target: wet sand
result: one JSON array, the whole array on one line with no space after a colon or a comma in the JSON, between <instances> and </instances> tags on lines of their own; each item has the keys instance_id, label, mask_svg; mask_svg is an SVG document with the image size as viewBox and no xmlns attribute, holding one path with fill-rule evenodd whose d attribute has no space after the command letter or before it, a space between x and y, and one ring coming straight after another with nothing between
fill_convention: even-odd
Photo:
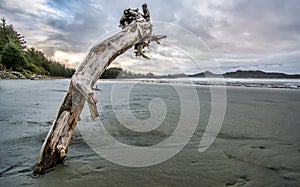
<instances>
[{"instance_id":1,"label":"wet sand","mask_svg":"<svg viewBox=\"0 0 300 187\"><path fill-rule=\"evenodd\" d=\"M32 170L38 155L39 150L68 87L68 80L49 80L33 81L19 80L17 81L0 81L0 133L1 150L0 155L1 160L0 167L0 186L17 186L21 185L38 186L55 186L59 185L82 186L234 186L242 185L249 186L300 186L300 128L299 123L300 91L283 89L227 87L227 104L225 118L221 130L212 146L203 153L198 152L199 144L208 121L210 113L210 94L208 86L197 86L200 104L200 117L196 131L191 140L184 149L175 156L163 163L149 167L135 168L120 166L112 163L99 156L85 142L77 128L68 152L68 156L63 164L59 165L52 171L37 178L28 176ZM111 134L117 139L131 145L144 146L150 146L170 136L176 126L180 112L180 106L178 96L172 87L165 84L138 83L129 99L131 110L137 118L146 119L150 116L148 106L151 99L159 97L165 102L168 110L166 119L162 125L155 133L142 136L121 127L113 113L110 101L111 82L97 84L103 90L95 94L99 99L100 119ZM82 127L89 122L87 109L78 125ZM129 83L122 83L126 87Z\"/></svg>"}]
</instances>

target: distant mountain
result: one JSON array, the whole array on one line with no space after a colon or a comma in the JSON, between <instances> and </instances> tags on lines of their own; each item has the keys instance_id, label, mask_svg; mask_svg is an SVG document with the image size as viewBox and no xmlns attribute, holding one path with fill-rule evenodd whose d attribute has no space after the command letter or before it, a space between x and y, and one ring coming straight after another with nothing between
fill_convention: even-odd
<instances>
[{"instance_id":1,"label":"distant mountain","mask_svg":"<svg viewBox=\"0 0 300 187\"><path fill-rule=\"evenodd\" d=\"M296 78L300 79L300 75L298 74L290 75L282 73L271 73L260 71L244 71L240 70L233 72L228 72L224 74L215 74L209 71L207 71L195 74L190 75L182 73L180 74L157 75L155 75L151 72L146 74L135 73L130 71L122 70L122 68L118 68L114 67L112 68L108 68L103 74L101 78L103 79L107 78L112 79L116 78L120 79L143 78L176 78L193 77L206 78L204 77L213 78L265 78L292 78L290 79Z\"/></svg>"},{"instance_id":2,"label":"distant mountain","mask_svg":"<svg viewBox=\"0 0 300 187\"><path fill-rule=\"evenodd\" d=\"M209 71L206 71L204 72L191 75L188 76L190 77L219 77L223 75L221 74L215 74Z\"/></svg>"},{"instance_id":3,"label":"distant mountain","mask_svg":"<svg viewBox=\"0 0 300 187\"><path fill-rule=\"evenodd\" d=\"M224 74L215 74L211 72L208 71L191 75L188 76L191 77L218 77L222 76L226 78L300 78L300 76L299 74L287 75L289 74L279 73L271 73L260 71L245 71L239 70L235 72L228 72Z\"/></svg>"}]
</instances>

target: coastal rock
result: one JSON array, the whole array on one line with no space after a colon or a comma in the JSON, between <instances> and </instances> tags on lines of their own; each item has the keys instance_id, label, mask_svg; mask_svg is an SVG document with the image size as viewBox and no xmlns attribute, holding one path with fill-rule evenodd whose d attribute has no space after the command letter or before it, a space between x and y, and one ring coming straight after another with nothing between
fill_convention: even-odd
<instances>
[{"instance_id":1,"label":"coastal rock","mask_svg":"<svg viewBox=\"0 0 300 187\"><path fill-rule=\"evenodd\" d=\"M33 75L26 73L22 74L21 72L13 71L2 70L1 72L0 70L0 79L28 79L32 80L45 79L49 78L49 77L41 75L33 74Z\"/></svg>"},{"instance_id":2,"label":"coastal rock","mask_svg":"<svg viewBox=\"0 0 300 187\"><path fill-rule=\"evenodd\" d=\"M18 77L17 76L13 74L8 72L9 71L0 71L0 79L18 79Z\"/></svg>"},{"instance_id":3,"label":"coastal rock","mask_svg":"<svg viewBox=\"0 0 300 187\"><path fill-rule=\"evenodd\" d=\"M26 77L21 73L16 71L12 71L11 74L17 77L17 79L26 79Z\"/></svg>"}]
</instances>

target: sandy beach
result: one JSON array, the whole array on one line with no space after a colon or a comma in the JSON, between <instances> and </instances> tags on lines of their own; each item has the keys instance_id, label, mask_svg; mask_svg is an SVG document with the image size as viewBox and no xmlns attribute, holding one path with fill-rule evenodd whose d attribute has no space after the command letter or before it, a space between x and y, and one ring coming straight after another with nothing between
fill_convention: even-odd
<instances>
[{"instance_id":1,"label":"sandy beach","mask_svg":"<svg viewBox=\"0 0 300 187\"><path fill-rule=\"evenodd\" d=\"M90 122L88 110L84 111L68 151L68 155L64 163L58 166L54 170L36 178L29 176L32 171L40 149L68 87L69 80L1 80L0 85L0 140L1 144L0 159L0 186L56 186L60 185L75 186L236 186L240 185L249 186L300 186L300 129L299 124L300 89L226 87L227 93L227 101L225 117L220 131L215 141L205 152L199 153L199 144L209 119L211 108L211 99L209 86L196 86L200 105L200 116L196 130L188 144L180 152L170 159L164 162L153 166L137 168L121 166L110 162L100 156L90 148L81 134L79 129L88 127ZM155 98L159 98L164 102L167 109L166 118L158 128L148 133L137 133L123 127L117 120L110 99L113 82L105 81L97 84L101 91L95 93L99 101L100 119L104 126L115 139L129 145L140 146L152 146L171 136L178 122L180 114L180 98L171 84L148 83L140 82L136 84L129 97L129 106L135 117L143 121L150 117L149 102ZM113 84L121 84L119 92L131 86L132 82L115 83ZM190 89L188 85L182 85L183 89ZM121 102L117 107L121 110L123 106ZM186 123L190 123L187 119Z\"/></svg>"}]
</instances>

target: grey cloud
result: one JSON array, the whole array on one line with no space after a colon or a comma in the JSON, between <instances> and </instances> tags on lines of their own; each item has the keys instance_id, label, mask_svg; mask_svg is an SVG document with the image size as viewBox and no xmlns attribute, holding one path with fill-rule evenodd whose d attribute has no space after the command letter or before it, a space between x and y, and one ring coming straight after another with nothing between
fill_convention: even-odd
<instances>
[{"instance_id":1,"label":"grey cloud","mask_svg":"<svg viewBox=\"0 0 300 187\"><path fill-rule=\"evenodd\" d=\"M299 1L289 0L285 1L277 0L266 0L264 1L256 0L253 1L237 1L235 5L229 9L223 11L229 16L229 18L232 20L228 29L229 30L224 30L234 35L238 35L242 32L249 32L250 36L249 40L253 40L255 42L264 43L268 43L270 47L276 42L280 42L284 40L291 40L299 39L300 31L300 19L295 19L300 11Z\"/></svg>"},{"instance_id":2,"label":"grey cloud","mask_svg":"<svg viewBox=\"0 0 300 187\"><path fill-rule=\"evenodd\" d=\"M199 1L195 0L177 1L154 0L147 2L151 13L151 19L155 21L171 23L184 28L202 39L203 43L190 38L186 33L172 28L167 25L158 27L154 21L154 32L162 34L168 33L168 37L164 44L170 46L164 50L160 47L152 45L148 53L154 56L154 60L148 63L143 60L134 58L131 51L126 54L126 58L118 58L113 64L138 71L147 71L169 73L181 71L188 71L192 72L195 68L184 55L175 54L175 47L193 53L199 63L203 64L204 68L209 67L209 61L212 60L211 55L205 45L205 43L218 59L228 59L219 63L224 70L243 68L257 68L282 71L300 72L298 60L300 56L289 53L299 51L300 43L300 21L299 16L300 8L298 0L262 0L220 1L217 5L212 1ZM118 23L124 8L141 8L142 2L138 1L96 0L83 1L69 1L68 7L62 8L59 4L55 7L65 15L63 16L49 13L48 15L43 14L37 15L21 9L7 6L6 1L0 5L1 12L12 23L16 26L19 31L32 41L32 45L42 49L49 56L54 55L56 50L75 53L83 53L102 36L118 28ZM197 4L206 3L207 10L212 14L205 14L200 10L196 10ZM230 55L241 57L240 61L236 58L230 62ZM258 59L255 62L246 59ZM171 59L182 59L177 62Z\"/></svg>"}]
</instances>

